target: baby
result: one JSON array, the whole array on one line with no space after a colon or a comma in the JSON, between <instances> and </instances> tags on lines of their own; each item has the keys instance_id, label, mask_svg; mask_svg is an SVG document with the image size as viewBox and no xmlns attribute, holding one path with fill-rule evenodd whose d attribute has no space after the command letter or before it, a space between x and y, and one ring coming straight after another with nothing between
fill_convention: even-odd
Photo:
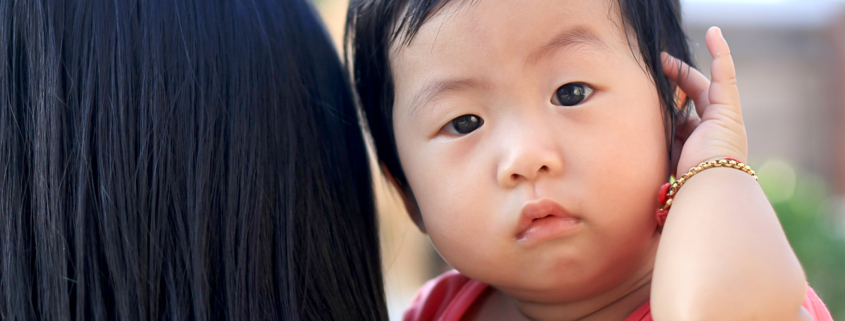
<instances>
[{"instance_id":1,"label":"baby","mask_svg":"<svg viewBox=\"0 0 845 321\"><path fill-rule=\"evenodd\" d=\"M433 0L352 0L348 18L348 42L354 78L383 169L401 193L414 222L429 235L438 252L455 269L425 284L406 313L405 320L744 320L831 320L823 304L806 284L804 273L751 169L741 164L747 160L747 145L734 68L727 43L718 28L708 30L705 41L712 57L711 80L690 66L689 48L679 20L679 2L668 0L487 0L465 1ZM677 184L660 188L672 175L679 178Z\"/></svg>"}]
</instances>

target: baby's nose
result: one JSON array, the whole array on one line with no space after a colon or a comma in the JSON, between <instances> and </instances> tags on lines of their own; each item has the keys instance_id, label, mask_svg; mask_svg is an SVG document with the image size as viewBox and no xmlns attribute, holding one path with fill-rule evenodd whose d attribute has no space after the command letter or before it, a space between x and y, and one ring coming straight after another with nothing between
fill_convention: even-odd
<instances>
[{"instance_id":1,"label":"baby's nose","mask_svg":"<svg viewBox=\"0 0 845 321\"><path fill-rule=\"evenodd\" d=\"M510 139L505 139L504 154L498 168L497 178L500 184L507 188L513 188L524 182L532 182L543 177L562 175L564 167L562 152L552 136L543 135L535 130L511 136Z\"/></svg>"}]
</instances>

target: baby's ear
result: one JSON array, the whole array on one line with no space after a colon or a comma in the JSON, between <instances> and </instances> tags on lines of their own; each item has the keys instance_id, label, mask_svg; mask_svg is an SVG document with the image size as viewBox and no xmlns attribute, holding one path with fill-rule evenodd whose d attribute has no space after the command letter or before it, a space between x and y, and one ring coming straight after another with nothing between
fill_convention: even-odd
<instances>
[{"instance_id":1,"label":"baby's ear","mask_svg":"<svg viewBox=\"0 0 845 321\"><path fill-rule=\"evenodd\" d=\"M387 179L394 188L399 194L408 213L412 220L420 230L422 233L427 233L423 219L416 201L410 188L408 187L403 188L398 185L395 179L383 163L382 162L381 168Z\"/></svg>"},{"instance_id":2,"label":"baby's ear","mask_svg":"<svg viewBox=\"0 0 845 321\"><path fill-rule=\"evenodd\" d=\"M684 91L679 87L681 86L675 86L675 104L676 108L680 109L684 108L683 104L687 101L687 97L688 97ZM694 113L694 108L693 111Z\"/></svg>"},{"instance_id":3,"label":"baby's ear","mask_svg":"<svg viewBox=\"0 0 845 321\"><path fill-rule=\"evenodd\" d=\"M672 157L669 163L669 175L677 174L677 167L684 144L689 136L698 124L699 123L694 120L698 118L695 114L695 109L691 107L690 114L686 119L678 118L675 124L675 131L672 143ZM688 97L684 91L679 86L675 86L675 108L680 110L683 109Z\"/></svg>"}]
</instances>

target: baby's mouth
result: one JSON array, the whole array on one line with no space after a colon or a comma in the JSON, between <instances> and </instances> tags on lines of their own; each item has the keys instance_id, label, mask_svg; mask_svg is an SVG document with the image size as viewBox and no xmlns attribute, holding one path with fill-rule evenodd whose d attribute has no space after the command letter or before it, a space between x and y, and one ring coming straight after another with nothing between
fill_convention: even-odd
<instances>
[{"instance_id":1,"label":"baby's mouth","mask_svg":"<svg viewBox=\"0 0 845 321\"><path fill-rule=\"evenodd\" d=\"M581 219L574 216L567 212L562 206L555 202L547 199L543 199L526 203L522 210L521 215L516 234L516 240L533 243L555 238L566 235L575 230L580 226Z\"/></svg>"}]
</instances>

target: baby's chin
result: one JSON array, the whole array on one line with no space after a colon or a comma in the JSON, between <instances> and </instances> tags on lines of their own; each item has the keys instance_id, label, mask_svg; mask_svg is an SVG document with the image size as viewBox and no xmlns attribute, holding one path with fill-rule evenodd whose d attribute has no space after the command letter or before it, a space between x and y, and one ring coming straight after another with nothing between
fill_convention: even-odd
<instances>
[{"instance_id":1,"label":"baby's chin","mask_svg":"<svg viewBox=\"0 0 845 321\"><path fill-rule=\"evenodd\" d=\"M558 252L556 253L546 253L543 257L530 260L505 260L498 263L455 265L456 269L468 277L488 284L510 297L520 300L542 303L574 302L601 295L604 293L621 291L625 292L627 288L635 288L650 282L655 257L646 253L638 257L630 257L625 260L611 260L601 262L572 252Z\"/></svg>"},{"instance_id":2,"label":"baby's chin","mask_svg":"<svg viewBox=\"0 0 845 321\"><path fill-rule=\"evenodd\" d=\"M510 297L522 301L526 301L544 304L552 304L583 301L612 292L628 292L623 289L629 288L633 289L642 285L643 276L638 275L634 269L625 273L618 273L614 275L603 274L577 275L570 273L550 273L546 275L521 275L512 279L498 280L503 282L487 283ZM647 282L650 283L650 274L649 272Z\"/></svg>"}]
</instances>

